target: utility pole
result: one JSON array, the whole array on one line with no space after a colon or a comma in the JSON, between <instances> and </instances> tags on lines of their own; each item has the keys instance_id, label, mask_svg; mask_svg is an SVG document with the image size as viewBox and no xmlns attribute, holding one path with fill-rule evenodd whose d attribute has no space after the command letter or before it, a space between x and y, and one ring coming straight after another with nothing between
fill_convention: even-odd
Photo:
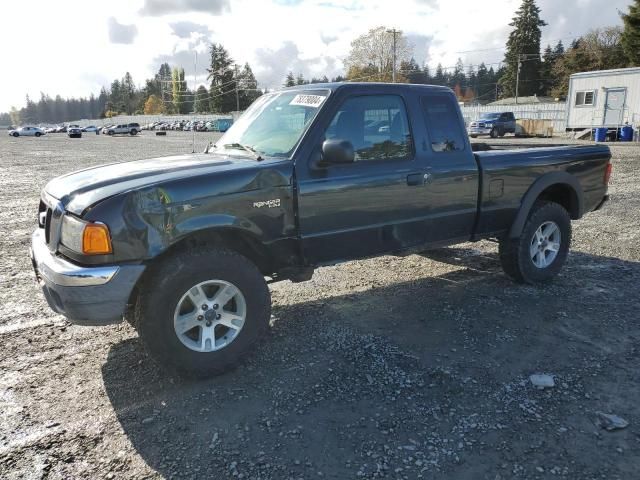
<instances>
[{"instance_id":1,"label":"utility pole","mask_svg":"<svg viewBox=\"0 0 640 480\"><path fill-rule=\"evenodd\" d=\"M236 104L236 112L240 112L239 104L239 100L238 81L238 65L234 63L235 77L235 84Z\"/></svg>"},{"instance_id":2,"label":"utility pole","mask_svg":"<svg viewBox=\"0 0 640 480\"><path fill-rule=\"evenodd\" d=\"M518 58L517 75L516 80L515 99L515 103L518 104L518 96L519 88L520 76L521 64L522 66L521 60L521 56L522 55L518 54Z\"/></svg>"},{"instance_id":3,"label":"utility pole","mask_svg":"<svg viewBox=\"0 0 640 480\"><path fill-rule=\"evenodd\" d=\"M198 100L197 95L197 51L195 51L194 68L194 79L193 102L193 110L195 114L196 112L195 106ZM195 126L192 126L192 153L195 153Z\"/></svg>"},{"instance_id":4,"label":"utility pole","mask_svg":"<svg viewBox=\"0 0 640 480\"><path fill-rule=\"evenodd\" d=\"M397 47L397 35L403 33L399 30L397 30L394 28L392 29L387 30L387 33L391 33L393 36L393 58L392 63L393 61L392 70L392 82L396 84L396 63L397 51L396 53Z\"/></svg>"}]
</instances>

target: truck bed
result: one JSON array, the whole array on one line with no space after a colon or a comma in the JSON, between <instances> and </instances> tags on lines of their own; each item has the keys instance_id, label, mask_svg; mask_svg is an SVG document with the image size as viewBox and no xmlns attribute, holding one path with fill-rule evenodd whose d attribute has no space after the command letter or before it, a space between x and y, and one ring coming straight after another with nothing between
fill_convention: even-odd
<instances>
[{"instance_id":1,"label":"truck bed","mask_svg":"<svg viewBox=\"0 0 640 480\"><path fill-rule=\"evenodd\" d=\"M601 201L606 192L606 186L603 181L607 164L611 156L609 147L600 145L557 145L549 146L508 144L504 149L494 145L474 153L480 174L478 221L475 233L478 237L501 232L504 226L512 224L529 190L535 187L536 182L543 177L548 178L552 175L558 183L566 185L577 191L577 198L567 198L568 205L574 205L570 210L572 218L578 219L585 213L594 209Z\"/></svg>"}]
</instances>

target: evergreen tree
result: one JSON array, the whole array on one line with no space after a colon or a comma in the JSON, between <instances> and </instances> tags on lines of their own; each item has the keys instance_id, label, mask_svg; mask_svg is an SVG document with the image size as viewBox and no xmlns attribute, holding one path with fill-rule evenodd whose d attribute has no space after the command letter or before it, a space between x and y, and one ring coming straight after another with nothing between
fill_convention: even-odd
<instances>
[{"instance_id":1,"label":"evergreen tree","mask_svg":"<svg viewBox=\"0 0 640 480\"><path fill-rule=\"evenodd\" d=\"M23 122L28 123L38 123L37 106L30 98L28 94L26 97L26 106L21 113L21 118Z\"/></svg>"},{"instance_id":2,"label":"evergreen tree","mask_svg":"<svg viewBox=\"0 0 640 480\"><path fill-rule=\"evenodd\" d=\"M424 76L422 71L419 66L413 57L408 62L406 61L401 62L400 67L400 71L402 76L410 83L415 84L419 84L424 83Z\"/></svg>"},{"instance_id":3,"label":"evergreen tree","mask_svg":"<svg viewBox=\"0 0 640 480\"><path fill-rule=\"evenodd\" d=\"M300 72L296 78L296 85L303 85L307 83L304 78L303 74L301 73Z\"/></svg>"},{"instance_id":4,"label":"evergreen tree","mask_svg":"<svg viewBox=\"0 0 640 480\"><path fill-rule=\"evenodd\" d=\"M210 67L206 70L210 73L207 78L211 81L209 90L210 98L210 111L218 113L226 113L236 110L236 82L232 59L225 48L220 44L212 44L210 48Z\"/></svg>"},{"instance_id":5,"label":"evergreen tree","mask_svg":"<svg viewBox=\"0 0 640 480\"><path fill-rule=\"evenodd\" d=\"M629 14L621 14L624 24L624 29L621 40L624 52L632 66L640 66L640 0L634 0L633 4L629 6Z\"/></svg>"},{"instance_id":6,"label":"evergreen tree","mask_svg":"<svg viewBox=\"0 0 640 480\"><path fill-rule=\"evenodd\" d=\"M289 71L285 79L285 81L283 85L284 87L288 87L295 86L295 78L292 72L290 71Z\"/></svg>"},{"instance_id":7,"label":"evergreen tree","mask_svg":"<svg viewBox=\"0 0 640 480\"><path fill-rule=\"evenodd\" d=\"M240 110L244 110L263 93L258 90L258 83L249 64L245 63L238 80L240 93Z\"/></svg>"},{"instance_id":8,"label":"evergreen tree","mask_svg":"<svg viewBox=\"0 0 640 480\"><path fill-rule=\"evenodd\" d=\"M196 91L194 105L194 111L197 113L205 113L209 111L209 104L210 100L208 91L204 85L199 85Z\"/></svg>"},{"instance_id":9,"label":"evergreen tree","mask_svg":"<svg viewBox=\"0 0 640 480\"><path fill-rule=\"evenodd\" d=\"M136 89L131 74L127 71L121 82L121 97L125 112L130 115L134 112L135 107L135 103Z\"/></svg>"},{"instance_id":10,"label":"evergreen tree","mask_svg":"<svg viewBox=\"0 0 640 480\"><path fill-rule=\"evenodd\" d=\"M562 41L560 39L556 45L553 50L554 55L556 59L562 56L565 52L565 48Z\"/></svg>"},{"instance_id":11,"label":"evergreen tree","mask_svg":"<svg viewBox=\"0 0 640 480\"><path fill-rule=\"evenodd\" d=\"M542 63L540 68L541 90L542 95L549 95L555 83L554 72L554 68L556 56L550 45L547 45L542 56Z\"/></svg>"},{"instance_id":12,"label":"evergreen tree","mask_svg":"<svg viewBox=\"0 0 640 480\"><path fill-rule=\"evenodd\" d=\"M425 64L422 70L422 82L420 83L426 84L428 85L433 83L433 79L432 78L429 66Z\"/></svg>"},{"instance_id":13,"label":"evergreen tree","mask_svg":"<svg viewBox=\"0 0 640 480\"><path fill-rule=\"evenodd\" d=\"M434 77L433 78L433 83L436 85L444 86L447 84L447 80L443 67L441 63L439 63L436 68L436 72Z\"/></svg>"},{"instance_id":14,"label":"evergreen tree","mask_svg":"<svg viewBox=\"0 0 640 480\"><path fill-rule=\"evenodd\" d=\"M466 77L464 71L464 65L461 59L459 57L454 68L454 72L450 78L449 82L452 88L458 86L460 87L465 84Z\"/></svg>"},{"instance_id":15,"label":"evergreen tree","mask_svg":"<svg viewBox=\"0 0 640 480\"><path fill-rule=\"evenodd\" d=\"M541 28L547 24L540 17L540 11L534 0L523 0L520 8L516 13L510 26L513 27L506 45L507 50L505 56L505 71L500 80L503 97L524 96L540 93L540 68L541 64L540 53ZM516 81L518 72L520 68L520 77L518 92L516 92Z\"/></svg>"}]
</instances>

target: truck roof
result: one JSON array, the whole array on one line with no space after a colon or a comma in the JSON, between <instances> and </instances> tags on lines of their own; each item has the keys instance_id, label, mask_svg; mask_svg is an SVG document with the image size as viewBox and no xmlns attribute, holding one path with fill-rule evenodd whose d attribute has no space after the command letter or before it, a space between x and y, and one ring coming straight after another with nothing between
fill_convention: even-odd
<instances>
[{"instance_id":1,"label":"truck roof","mask_svg":"<svg viewBox=\"0 0 640 480\"><path fill-rule=\"evenodd\" d=\"M453 92L450 88L442 86L418 84L400 83L374 82L331 82L327 83L317 83L291 86L283 88L282 90L311 90L320 88L327 89L334 91L346 89L352 90L360 90L364 88L379 87L391 88L400 90L411 89L415 89L429 91L440 91Z\"/></svg>"}]
</instances>

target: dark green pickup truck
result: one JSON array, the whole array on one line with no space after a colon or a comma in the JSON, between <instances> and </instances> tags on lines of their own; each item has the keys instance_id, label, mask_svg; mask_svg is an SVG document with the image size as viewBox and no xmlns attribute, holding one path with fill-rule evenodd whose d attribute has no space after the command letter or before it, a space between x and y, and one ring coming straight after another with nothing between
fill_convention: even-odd
<instances>
[{"instance_id":1,"label":"dark green pickup truck","mask_svg":"<svg viewBox=\"0 0 640 480\"><path fill-rule=\"evenodd\" d=\"M31 254L34 267L51 308L78 324L99 325L130 318L152 355L162 364L184 374L203 376L220 373L239 362L269 325L270 295L267 282L289 279L295 282L310 279L316 267L356 258L410 252L488 238L498 238L500 258L506 273L519 282L544 282L556 276L565 261L571 242L571 222L605 203L611 166L609 148L597 145L474 152L465 133L463 120L453 93L445 88L413 85L339 83L295 87L261 96L208 152L109 165L76 172L52 180L43 188L39 210L39 228L33 233Z\"/></svg>"}]
</instances>

